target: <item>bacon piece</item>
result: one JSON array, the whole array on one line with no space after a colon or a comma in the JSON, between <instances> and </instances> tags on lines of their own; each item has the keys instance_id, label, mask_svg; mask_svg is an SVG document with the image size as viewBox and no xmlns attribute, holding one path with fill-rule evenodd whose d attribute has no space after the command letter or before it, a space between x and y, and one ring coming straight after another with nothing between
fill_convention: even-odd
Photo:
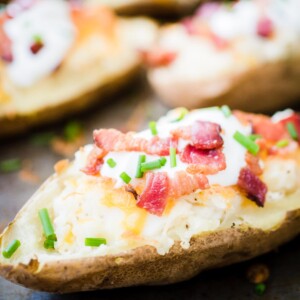
<instances>
[{"instance_id":1,"label":"bacon piece","mask_svg":"<svg viewBox=\"0 0 300 300\"><path fill-rule=\"evenodd\" d=\"M162 67L167 66L173 62L176 59L177 53L173 51L165 50L158 48L149 51L141 50L140 51L140 55L142 59L149 67L154 67L152 68L158 67Z\"/></svg>"},{"instance_id":2,"label":"bacon piece","mask_svg":"<svg viewBox=\"0 0 300 300\"><path fill-rule=\"evenodd\" d=\"M159 155L164 156L169 155L169 150L170 146L177 147L177 141L173 139L168 138L164 139L160 139L158 136L154 136L153 138L149 140L142 138L133 136L135 135L131 132L124 134L117 130L113 129L102 129L94 131L94 139L95 143L98 147L106 152L113 151L141 151L150 154Z\"/></svg>"},{"instance_id":3,"label":"bacon piece","mask_svg":"<svg viewBox=\"0 0 300 300\"><path fill-rule=\"evenodd\" d=\"M139 197L137 202L137 206L145 209L151 213L156 215L161 216L166 206L169 192L169 181L168 176L166 172L160 172L156 173L148 172L146 175L146 185L144 190Z\"/></svg>"},{"instance_id":4,"label":"bacon piece","mask_svg":"<svg viewBox=\"0 0 300 300\"><path fill-rule=\"evenodd\" d=\"M263 207L264 205L265 200L267 191L267 187L265 183L260 180L249 168L246 167L241 169L238 180L238 186L244 190L246 191L248 198L254 201L258 206Z\"/></svg>"},{"instance_id":5,"label":"bacon piece","mask_svg":"<svg viewBox=\"0 0 300 300\"><path fill-rule=\"evenodd\" d=\"M198 149L191 145L187 145L184 150L180 154L180 158L182 162L190 164L187 168L187 172L193 174L202 173L207 175L216 173L226 168L226 164L225 157L223 153L221 148L217 149L207 150Z\"/></svg>"},{"instance_id":6,"label":"bacon piece","mask_svg":"<svg viewBox=\"0 0 300 300\"><path fill-rule=\"evenodd\" d=\"M102 150L96 147L95 146L91 152L90 152L87 160L87 164L81 171L88 175L95 175L99 174L100 169L103 163L103 158L104 154Z\"/></svg>"},{"instance_id":7,"label":"bacon piece","mask_svg":"<svg viewBox=\"0 0 300 300\"><path fill-rule=\"evenodd\" d=\"M176 198L193 193L194 192L199 189L207 189L209 186L208 180L206 176L202 174L189 175L189 174L184 171L177 171L172 178L169 179L170 184L170 188L169 197Z\"/></svg>"},{"instance_id":8,"label":"bacon piece","mask_svg":"<svg viewBox=\"0 0 300 300\"><path fill-rule=\"evenodd\" d=\"M0 56L2 60L9 63L13 61L12 47L10 39L9 39L4 30L4 23L10 18L4 13L3 12L0 16Z\"/></svg>"},{"instance_id":9,"label":"bacon piece","mask_svg":"<svg viewBox=\"0 0 300 300\"><path fill-rule=\"evenodd\" d=\"M245 159L248 166L251 171L256 175L261 175L263 171L259 163L259 157L251 154L252 153L247 152L246 154L246 158Z\"/></svg>"},{"instance_id":10,"label":"bacon piece","mask_svg":"<svg viewBox=\"0 0 300 300\"><path fill-rule=\"evenodd\" d=\"M188 126L180 127L170 132L174 137L179 138L190 141L192 145L199 149L215 149L221 147L223 144L223 140L220 134L221 130L220 125L211 122L203 121L195 121L192 125Z\"/></svg>"},{"instance_id":11,"label":"bacon piece","mask_svg":"<svg viewBox=\"0 0 300 300\"><path fill-rule=\"evenodd\" d=\"M258 33L256 34L264 38L269 38L273 35L274 31L274 26L272 20L267 17L264 17L258 20L256 31Z\"/></svg>"}]
</instances>

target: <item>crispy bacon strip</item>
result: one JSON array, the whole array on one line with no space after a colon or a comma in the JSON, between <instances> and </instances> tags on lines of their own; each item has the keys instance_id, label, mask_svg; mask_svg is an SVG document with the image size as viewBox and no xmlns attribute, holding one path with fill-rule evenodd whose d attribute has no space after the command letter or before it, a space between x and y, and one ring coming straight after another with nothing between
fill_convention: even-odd
<instances>
[{"instance_id":1,"label":"crispy bacon strip","mask_svg":"<svg viewBox=\"0 0 300 300\"><path fill-rule=\"evenodd\" d=\"M221 148L217 149L207 150L198 149L188 144L180 155L181 161L189 164L186 171L192 174L202 173L207 175L214 174L226 168L226 164L225 157L223 153Z\"/></svg>"},{"instance_id":2,"label":"crispy bacon strip","mask_svg":"<svg viewBox=\"0 0 300 300\"><path fill-rule=\"evenodd\" d=\"M197 121L192 124L193 125L180 127L172 131L171 130L171 135L177 138L182 138L182 139L190 141L192 145L199 149L215 149L223 146L223 140L220 134L221 130L220 125L211 122L203 121Z\"/></svg>"},{"instance_id":3,"label":"crispy bacon strip","mask_svg":"<svg viewBox=\"0 0 300 300\"><path fill-rule=\"evenodd\" d=\"M137 202L137 206L145 209L149 212L156 215L161 216L166 206L169 192L169 181L168 176L166 172L154 173L150 172L146 174L146 185L142 193L139 197Z\"/></svg>"},{"instance_id":4,"label":"crispy bacon strip","mask_svg":"<svg viewBox=\"0 0 300 300\"><path fill-rule=\"evenodd\" d=\"M96 147L94 147L92 151L90 153L87 160L87 164L81 171L88 175L95 175L99 174L100 169L103 163L103 151L100 149Z\"/></svg>"},{"instance_id":5,"label":"crispy bacon strip","mask_svg":"<svg viewBox=\"0 0 300 300\"><path fill-rule=\"evenodd\" d=\"M265 183L260 180L249 168L245 167L245 168L241 169L238 181L238 186L244 190L246 191L248 197L255 202L258 206L263 207L264 205L265 200L267 191L267 187Z\"/></svg>"},{"instance_id":6,"label":"crispy bacon strip","mask_svg":"<svg viewBox=\"0 0 300 300\"><path fill-rule=\"evenodd\" d=\"M165 138L167 139L161 139L157 136L155 136L150 140L138 137L134 137L134 134L131 132L124 134L117 130L113 129L102 129L94 131L94 141L97 146L101 149L106 152L113 151L141 151L149 154L165 156L169 154L169 150L170 146L176 147L177 143L176 139Z\"/></svg>"}]
</instances>

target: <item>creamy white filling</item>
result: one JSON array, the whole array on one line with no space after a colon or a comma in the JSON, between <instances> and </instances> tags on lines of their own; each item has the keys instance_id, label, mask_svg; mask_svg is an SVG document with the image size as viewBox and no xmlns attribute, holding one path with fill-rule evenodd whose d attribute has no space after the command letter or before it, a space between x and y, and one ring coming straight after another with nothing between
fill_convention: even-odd
<instances>
[{"instance_id":1,"label":"creamy white filling","mask_svg":"<svg viewBox=\"0 0 300 300\"><path fill-rule=\"evenodd\" d=\"M60 64L73 43L76 34L76 30L70 16L69 3L59 0L42 0L37 2L34 6L18 15L4 24L4 30L12 43L13 62L7 64L8 74L9 78L18 86L23 87L28 87L53 72ZM34 36L41 37L44 47L38 53L33 54L30 48L34 43Z\"/></svg>"}]
</instances>

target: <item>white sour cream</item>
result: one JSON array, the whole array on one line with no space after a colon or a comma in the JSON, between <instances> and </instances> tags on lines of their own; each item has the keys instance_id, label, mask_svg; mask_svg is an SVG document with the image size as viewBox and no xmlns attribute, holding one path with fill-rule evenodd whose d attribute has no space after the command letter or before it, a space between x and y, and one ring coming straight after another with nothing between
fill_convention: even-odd
<instances>
[{"instance_id":1,"label":"white sour cream","mask_svg":"<svg viewBox=\"0 0 300 300\"><path fill-rule=\"evenodd\" d=\"M70 16L69 6L67 2L58 0L42 0L37 2L34 6L18 15L4 24L4 30L12 43L13 62L7 65L8 75L15 85L22 87L28 87L50 74L58 67L73 43L76 34L76 30ZM38 53L33 54L30 49L34 41L35 36L41 37L44 46Z\"/></svg>"}]
</instances>

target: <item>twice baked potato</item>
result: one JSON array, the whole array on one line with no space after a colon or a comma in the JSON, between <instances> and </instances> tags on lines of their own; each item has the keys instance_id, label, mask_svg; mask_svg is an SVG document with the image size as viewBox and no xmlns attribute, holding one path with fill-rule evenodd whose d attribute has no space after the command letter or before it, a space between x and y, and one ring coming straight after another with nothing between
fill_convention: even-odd
<instances>
[{"instance_id":1,"label":"twice baked potato","mask_svg":"<svg viewBox=\"0 0 300 300\"><path fill-rule=\"evenodd\" d=\"M173 107L184 105L191 108L219 105L225 103L235 108L259 112L272 112L299 102L300 92L300 72L299 61L300 41L299 36L300 26L298 13L300 9L300 2L295 0L253 1L242 0L231 4L208 3L201 6L193 17L185 19L180 23L168 25L163 28L158 41L149 52L144 55L149 67L148 78L153 88L164 102Z\"/></svg>"},{"instance_id":2,"label":"twice baked potato","mask_svg":"<svg viewBox=\"0 0 300 300\"><path fill-rule=\"evenodd\" d=\"M97 5L101 4L112 8L121 14L134 15L138 14L141 15L145 14L150 15L157 16L161 16L182 15L192 11L199 3L205 1L197 0L84 0L88 3L93 5Z\"/></svg>"},{"instance_id":3,"label":"twice baked potato","mask_svg":"<svg viewBox=\"0 0 300 300\"><path fill-rule=\"evenodd\" d=\"M141 63L138 50L153 41L156 31L156 23L144 18L123 19L116 17L108 8L77 5L60 0L40 0L32 2L29 7L22 7L22 1L10 4L19 6L20 11L14 16L9 16L13 11L8 4L6 11L1 11L0 22L0 55L2 59L0 63L0 136L8 135L25 130L38 124L57 120L71 113L79 112L93 103L104 100L107 96L128 84L139 72Z\"/></svg>"},{"instance_id":4,"label":"twice baked potato","mask_svg":"<svg viewBox=\"0 0 300 300\"><path fill-rule=\"evenodd\" d=\"M226 107L219 108L215 107L188 112L183 109L176 109L156 123L151 121L148 130L138 133L129 132L125 134L113 129L102 129L94 131L94 145L88 145L78 150L74 162L60 161L55 166L56 173L50 177L21 210L0 236L0 273L4 278L33 289L61 293L138 285L168 284L188 279L202 271L246 260L269 251L296 236L300 231L300 152L299 147L300 117L291 110L278 113L271 118L264 116L231 111Z\"/></svg>"}]
</instances>

